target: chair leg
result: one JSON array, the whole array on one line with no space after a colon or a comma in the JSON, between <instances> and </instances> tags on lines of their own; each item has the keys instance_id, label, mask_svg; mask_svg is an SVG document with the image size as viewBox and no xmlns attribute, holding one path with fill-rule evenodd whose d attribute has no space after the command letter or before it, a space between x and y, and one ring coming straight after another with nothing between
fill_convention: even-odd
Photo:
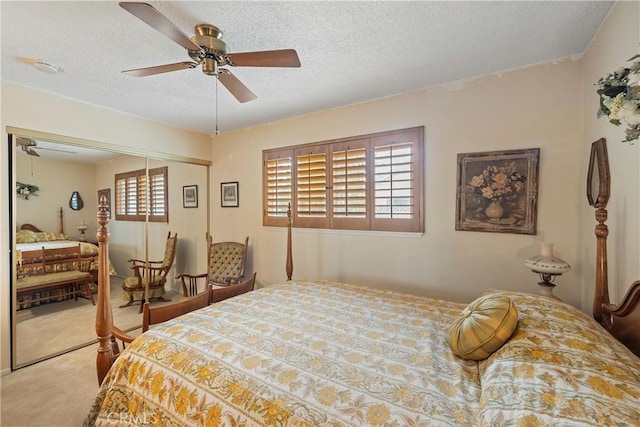
<instances>
[{"instance_id":1,"label":"chair leg","mask_svg":"<svg viewBox=\"0 0 640 427\"><path fill-rule=\"evenodd\" d=\"M88 293L88 297L91 301L93 306L95 303L92 290L91 289L91 284L92 283L88 282L85 284L87 295Z\"/></svg>"},{"instance_id":2,"label":"chair leg","mask_svg":"<svg viewBox=\"0 0 640 427\"><path fill-rule=\"evenodd\" d=\"M120 306L118 307L121 308L127 307L132 305L134 301L132 296L131 294L129 301L127 303Z\"/></svg>"},{"instance_id":3,"label":"chair leg","mask_svg":"<svg viewBox=\"0 0 640 427\"><path fill-rule=\"evenodd\" d=\"M139 312L137 313L141 314L143 311L143 307L145 302L145 298L142 298L140 303Z\"/></svg>"}]
</instances>

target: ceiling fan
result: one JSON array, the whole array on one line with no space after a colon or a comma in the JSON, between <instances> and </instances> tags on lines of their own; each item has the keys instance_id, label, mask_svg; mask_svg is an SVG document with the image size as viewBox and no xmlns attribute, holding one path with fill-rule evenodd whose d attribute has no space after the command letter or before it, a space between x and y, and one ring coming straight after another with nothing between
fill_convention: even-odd
<instances>
[{"instance_id":1,"label":"ceiling fan","mask_svg":"<svg viewBox=\"0 0 640 427\"><path fill-rule=\"evenodd\" d=\"M191 39L187 36L176 26L149 4L136 2L119 2L121 7L172 40L185 48L192 61L189 61L122 71L127 74L140 77L194 68L202 64L202 70L205 74L215 76L238 101L242 103L256 99L256 95L252 92L226 68L219 68L225 66L270 67L300 67L300 62L295 49L289 49L235 53L227 53L227 47L222 38L222 32L215 26L208 24L200 24L195 26L195 34Z\"/></svg>"},{"instance_id":2,"label":"ceiling fan","mask_svg":"<svg viewBox=\"0 0 640 427\"><path fill-rule=\"evenodd\" d=\"M20 146L22 150L27 154L33 156L40 157L39 153L34 149L36 148L39 150L45 150L61 152L73 154L77 154L75 152L71 151L52 148L42 147L38 147L37 142L31 138L21 137L16 137L16 145Z\"/></svg>"}]
</instances>

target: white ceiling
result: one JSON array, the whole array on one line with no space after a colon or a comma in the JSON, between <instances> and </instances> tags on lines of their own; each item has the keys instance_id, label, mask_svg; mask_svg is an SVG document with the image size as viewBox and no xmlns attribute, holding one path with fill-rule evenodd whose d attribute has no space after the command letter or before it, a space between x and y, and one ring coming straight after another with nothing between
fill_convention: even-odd
<instances>
[{"instance_id":1,"label":"white ceiling","mask_svg":"<svg viewBox=\"0 0 640 427\"><path fill-rule=\"evenodd\" d=\"M231 68L232 72L258 96L257 100L240 105L221 85L218 91L218 123L222 132L446 83L582 54L612 6L613 2L561 1L440 2L430 1L303 1L226 1L204 2L178 1L151 1L154 7L191 38L195 24L207 23L219 26L230 53L291 48L298 52L302 68ZM210 134L215 133L216 111L215 78L204 75L199 68L140 78L122 74L122 70L191 60L183 48L121 8L116 1L39 2L25 1L1 1L1 79L180 127ZM28 62L39 58L61 68L59 74L45 74L34 69Z\"/></svg>"}]
</instances>

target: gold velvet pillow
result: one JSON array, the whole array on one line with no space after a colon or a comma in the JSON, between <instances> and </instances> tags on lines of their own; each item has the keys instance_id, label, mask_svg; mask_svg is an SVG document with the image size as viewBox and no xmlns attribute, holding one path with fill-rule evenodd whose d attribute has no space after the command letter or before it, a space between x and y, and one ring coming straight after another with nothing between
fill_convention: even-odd
<instances>
[{"instance_id":1,"label":"gold velvet pillow","mask_svg":"<svg viewBox=\"0 0 640 427\"><path fill-rule=\"evenodd\" d=\"M44 242L49 241L47 232L35 232L37 242Z\"/></svg>"},{"instance_id":2,"label":"gold velvet pillow","mask_svg":"<svg viewBox=\"0 0 640 427\"><path fill-rule=\"evenodd\" d=\"M36 235L33 231L29 230L20 230L16 232L16 243L33 243L37 241L36 236Z\"/></svg>"},{"instance_id":3,"label":"gold velvet pillow","mask_svg":"<svg viewBox=\"0 0 640 427\"><path fill-rule=\"evenodd\" d=\"M450 328L448 340L453 353L462 358L473 360L481 360L485 359L502 346L511 336L516 329L518 318L517 308L509 297L497 295L485 295L477 299L468 305L454 321Z\"/></svg>"}]
</instances>

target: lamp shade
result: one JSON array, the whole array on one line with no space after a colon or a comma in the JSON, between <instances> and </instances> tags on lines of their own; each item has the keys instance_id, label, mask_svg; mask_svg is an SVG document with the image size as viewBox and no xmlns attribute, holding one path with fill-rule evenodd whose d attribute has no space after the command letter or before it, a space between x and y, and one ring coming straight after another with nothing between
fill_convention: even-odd
<instances>
[{"instance_id":1,"label":"lamp shade","mask_svg":"<svg viewBox=\"0 0 640 427\"><path fill-rule=\"evenodd\" d=\"M558 275L568 272L570 269L570 265L565 261L560 258L553 255L553 243L541 243L541 250L540 254L525 260L524 264L530 269L538 273Z\"/></svg>"}]
</instances>

